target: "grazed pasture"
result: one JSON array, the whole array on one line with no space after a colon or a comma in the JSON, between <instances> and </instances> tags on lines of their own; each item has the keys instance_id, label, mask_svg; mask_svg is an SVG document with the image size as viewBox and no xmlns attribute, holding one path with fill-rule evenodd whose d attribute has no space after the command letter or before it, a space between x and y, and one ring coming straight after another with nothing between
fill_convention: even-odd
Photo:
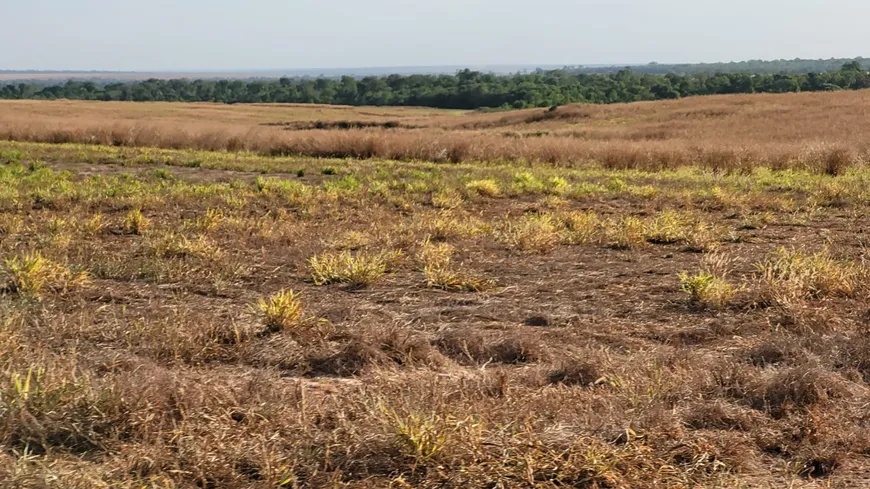
<instances>
[{"instance_id":1,"label":"grazed pasture","mask_svg":"<svg viewBox=\"0 0 870 489\"><path fill-rule=\"evenodd\" d=\"M400 120L422 128L294 129L274 123L363 120L366 109L186 106L136 116L121 104L17 105L0 113L0 124L14 141L0 142L0 474L8 487L238 488L316 487L868 487L870 463L867 229L870 225L870 172L865 164L855 103L865 92L805 96L715 98L633 106L560 108L581 118L561 120L550 112L452 114L375 109L370 121ZM703 148L663 164L620 164L615 152L539 160L510 154L448 158L401 157L327 158L313 150L281 155L253 145L262 138L371 138L414 137L413 144L444 138L536 144L585 141L565 133L586 130L594 144L651 154L668 144ZM690 109L712 113L674 129L673 137L630 142L631 134ZM80 140L88 132L123 127L155 127L156 140L126 140L115 146ZM239 132L240 148L198 144L200 110L214 111L213 129ZM793 126L754 135L752 113L769 114L781 103ZM714 165L701 151L733 147L736 140L758 158ZM172 127L186 127L191 139L169 145ZM48 127L77 136L47 144ZM801 160L803 143L831 150ZM718 141L715 129L723 118L737 121ZM773 158L776 147L793 155L785 161ZM503 134L527 129L550 134ZM614 123L635 111L635 122Z\"/></svg>"}]
</instances>

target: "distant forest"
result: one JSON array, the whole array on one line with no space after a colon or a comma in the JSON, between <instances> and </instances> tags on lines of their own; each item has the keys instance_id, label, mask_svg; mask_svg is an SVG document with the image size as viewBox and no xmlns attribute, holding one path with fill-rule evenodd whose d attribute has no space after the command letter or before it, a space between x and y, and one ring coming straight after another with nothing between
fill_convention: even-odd
<instances>
[{"instance_id":1,"label":"distant forest","mask_svg":"<svg viewBox=\"0 0 870 489\"><path fill-rule=\"evenodd\" d=\"M170 101L234 103L303 103L390 106L422 106L456 109L482 109L543 107L574 103L612 103L670 99L692 96L719 94L851 90L870 87L869 60L859 59L838 63L845 60L788 61L753 61L738 63L694 65L647 65L600 73L587 71L600 68L579 68L501 75L464 70L452 75L401 75L329 78L281 78L277 80L150 80L131 82L68 81L61 84L13 83L0 86L0 99L57 99L123 101ZM702 71L700 67L708 67L716 72Z\"/></svg>"}]
</instances>

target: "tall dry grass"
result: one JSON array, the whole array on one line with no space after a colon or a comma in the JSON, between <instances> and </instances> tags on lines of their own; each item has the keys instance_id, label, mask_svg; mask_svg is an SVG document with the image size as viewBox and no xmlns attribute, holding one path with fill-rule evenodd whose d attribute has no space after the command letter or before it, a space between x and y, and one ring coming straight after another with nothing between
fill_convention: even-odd
<instances>
[{"instance_id":1,"label":"tall dry grass","mask_svg":"<svg viewBox=\"0 0 870 489\"><path fill-rule=\"evenodd\" d=\"M251 151L267 155L298 155L316 157L378 158L446 162L483 161L515 161L562 166L574 166L594 162L608 168L662 169L690 165L732 170L760 166L807 169L835 174L870 158L870 146L864 136L870 128L865 113L870 104L867 91L858 92L704 97L674 101L599 106L573 105L553 110L539 109L491 114L417 110L394 111L368 108L263 105L251 106L224 106L205 104L169 104L37 102L0 102L0 139L55 143L74 143L229 151ZM403 127L293 130L304 125L276 126L279 121L333 121L324 127L334 127L336 120L378 122L401 121Z\"/></svg>"}]
</instances>

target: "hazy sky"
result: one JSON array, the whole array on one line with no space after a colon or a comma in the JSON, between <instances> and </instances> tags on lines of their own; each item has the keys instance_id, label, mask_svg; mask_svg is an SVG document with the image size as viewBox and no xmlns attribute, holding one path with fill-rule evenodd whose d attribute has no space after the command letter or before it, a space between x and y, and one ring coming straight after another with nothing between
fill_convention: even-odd
<instances>
[{"instance_id":1,"label":"hazy sky","mask_svg":"<svg viewBox=\"0 0 870 489\"><path fill-rule=\"evenodd\" d=\"M870 2L859 0L438 0L0 0L0 69L209 70L507 64L580 64L720 61L755 59L870 56Z\"/></svg>"}]
</instances>

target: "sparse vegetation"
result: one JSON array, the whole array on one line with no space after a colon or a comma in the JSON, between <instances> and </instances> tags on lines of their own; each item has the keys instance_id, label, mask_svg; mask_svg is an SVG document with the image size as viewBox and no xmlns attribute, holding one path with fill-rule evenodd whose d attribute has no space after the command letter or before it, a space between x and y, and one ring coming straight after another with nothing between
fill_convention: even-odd
<instances>
[{"instance_id":1,"label":"sparse vegetation","mask_svg":"<svg viewBox=\"0 0 870 489\"><path fill-rule=\"evenodd\" d=\"M143 215L140 209L134 209L128 213L124 221L124 225L123 229L126 234L137 235L142 235L150 224L150 221L145 217Z\"/></svg>"},{"instance_id":2,"label":"sparse vegetation","mask_svg":"<svg viewBox=\"0 0 870 489\"><path fill-rule=\"evenodd\" d=\"M44 257L38 252L9 257L3 261L2 274L6 281L5 291L11 293L32 297L39 297L44 293L50 291L62 292L72 287L80 286L87 281L87 274L83 272L75 273L65 266L52 261Z\"/></svg>"},{"instance_id":3,"label":"sparse vegetation","mask_svg":"<svg viewBox=\"0 0 870 489\"><path fill-rule=\"evenodd\" d=\"M270 296L268 299L261 299L258 304L258 308L263 317L264 324L269 332L276 332L286 330L291 328L300 320L302 312L301 302L292 290L282 290Z\"/></svg>"},{"instance_id":4,"label":"sparse vegetation","mask_svg":"<svg viewBox=\"0 0 870 489\"><path fill-rule=\"evenodd\" d=\"M733 259L725 255L717 254L712 254L703 258L703 269L694 275L684 272L680 274L680 290L688 294L693 302L704 307L716 310L721 310L728 306L739 290L728 278L732 268Z\"/></svg>"},{"instance_id":5,"label":"sparse vegetation","mask_svg":"<svg viewBox=\"0 0 870 489\"><path fill-rule=\"evenodd\" d=\"M314 256L309 260L313 280L316 285L326 285L336 283L346 284L355 287L361 287L366 286L374 282L386 273L388 259L385 253L357 252L343 251L339 253L326 253Z\"/></svg>"},{"instance_id":6,"label":"sparse vegetation","mask_svg":"<svg viewBox=\"0 0 870 489\"><path fill-rule=\"evenodd\" d=\"M461 265L457 266L453 262L454 249L449 243L439 243L433 244L428 236L423 244L418 256L418 260L426 277L427 287L437 288L449 291L457 291L480 292L491 288L495 285L494 280L478 277L463 270Z\"/></svg>"},{"instance_id":7,"label":"sparse vegetation","mask_svg":"<svg viewBox=\"0 0 870 489\"><path fill-rule=\"evenodd\" d=\"M553 249L560 241L559 231L560 233L559 223L551 215L536 215L532 216L525 216L517 221L506 220L504 227L501 231L502 240L512 248L525 252L532 252L545 253Z\"/></svg>"},{"instance_id":8,"label":"sparse vegetation","mask_svg":"<svg viewBox=\"0 0 870 489\"><path fill-rule=\"evenodd\" d=\"M394 487L853 487L870 464L866 406L870 403L870 343L867 339L866 211L870 173L862 161L860 100L833 93L824 103L793 96L715 98L648 105L557 108L533 123L537 111L442 115L425 109L366 108L352 113L371 122L399 121L399 126L284 130L270 106L136 105L148 114L173 108L176 122L196 114L221 121L211 143L197 129L169 132L165 121L131 132L123 123L94 140L61 137L80 123L59 130L53 143L0 141L0 486L157 488ZM349 108L281 107L281 121L352 120ZM757 140L760 121L783 124L777 144ZM811 134L827 144L799 151L786 134ZM41 117L31 114L30 140L48 140ZM93 110L113 118L104 109L58 101L58 111ZM0 110L0 126L21 115ZM694 140L703 132L723 141Z\"/></svg>"},{"instance_id":9,"label":"sparse vegetation","mask_svg":"<svg viewBox=\"0 0 870 489\"><path fill-rule=\"evenodd\" d=\"M490 179L484 180L475 180L467 183L466 188L470 191L476 194L487 197L497 197L501 194L501 190L498 185L498 183Z\"/></svg>"},{"instance_id":10,"label":"sparse vegetation","mask_svg":"<svg viewBox=\"0 0 870 489\"><path fill-rule=\"evenodd\" d=\"M808 253L802 250L781 248L768 259L758 266L768 297L774 300L787 301L794 299L810 299L841 295L848 296L853 294L858 286L858 280L863 274L860 268L854 264L834 259L827 249L814 253Z\"/></svg>"}]
</instances>

